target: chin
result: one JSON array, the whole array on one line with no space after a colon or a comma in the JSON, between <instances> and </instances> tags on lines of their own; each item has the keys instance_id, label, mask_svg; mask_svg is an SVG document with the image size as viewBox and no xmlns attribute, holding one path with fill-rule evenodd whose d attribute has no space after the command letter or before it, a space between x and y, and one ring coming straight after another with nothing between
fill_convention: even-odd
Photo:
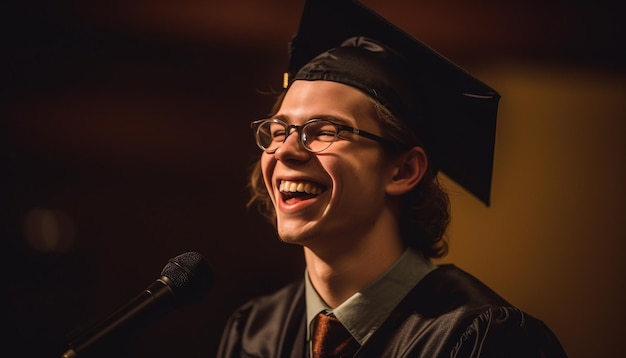
<instances>
[{"instance_id":1,"label":"chin","mask_svg":"<svg viewBox=\"0 0 626 358\"><path fill-rule=\"evenodd\" d=\"M315 235L314 235L312 230L307 230L302 226L298 226L295 230L292 228L286 228L280 229L279 227L278 234L281 241L289 244L293 244L304 245L308 242L312 240Z\"/></svg>"}]
</instances>

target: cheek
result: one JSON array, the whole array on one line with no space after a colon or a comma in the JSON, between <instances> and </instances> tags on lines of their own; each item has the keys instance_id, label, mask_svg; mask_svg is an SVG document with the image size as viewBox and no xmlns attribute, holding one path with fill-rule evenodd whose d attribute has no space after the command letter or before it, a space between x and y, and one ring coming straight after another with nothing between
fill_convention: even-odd
<instances>
[{"instance_id":1,"label":"cheek","mask_svg":"<svg viewBox=\"0 0 626 358\"><path fill-rule=\"evenodd\" d=\"M364 195L375 195L380 192L383 185L385 168L381 157L377 155L361 155L363 156L354 157L336 164L335 170L344 179L344 190L359 190Z\"/></svg>"}]
</instances>

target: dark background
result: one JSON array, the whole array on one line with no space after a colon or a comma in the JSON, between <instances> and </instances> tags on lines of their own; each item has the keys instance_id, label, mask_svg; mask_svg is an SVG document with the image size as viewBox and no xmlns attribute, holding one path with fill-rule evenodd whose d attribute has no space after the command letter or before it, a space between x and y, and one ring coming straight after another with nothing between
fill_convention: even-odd
<instances>
[{"instance_id":1,"label":"dark background","mask_svg":"<svg viewBox=\"0 0 626 358\"><path fill-rule=\"evenodd\" d=\"M2 11L2 70L0 224L3 275L0 321L9 333L2 336L2 356L59 357L67 349L67 335L107 316L155 280L169 259L188 250L202 252L215 271L215 287L199 304L181 308L148 328L133 347L136 357L212 357L215 352L224 322L233 309L252 296L271 291L302 274L301 248L280 244L271 228L252 210L245 209L247 170L257 154L248 123L266 115L274 98L266 93L279 89L287 58L287 43L298 25L302 2L286 0L258 1L232 0L227 2L186 0L182 1L53 1L7 2ZM386 17L467 68L479 68L484 61L539 62L624 73L623 29L617 18L616 7L607 2L487 2L471 6L462 1L447 1L436 4L402 1L364 1Z\"/></svg>"}]
</instances>

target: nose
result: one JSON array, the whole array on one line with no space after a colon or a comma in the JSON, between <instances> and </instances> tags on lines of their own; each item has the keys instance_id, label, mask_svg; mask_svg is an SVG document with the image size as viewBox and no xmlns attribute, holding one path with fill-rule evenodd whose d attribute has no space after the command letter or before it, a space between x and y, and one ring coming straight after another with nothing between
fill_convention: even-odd
<instances>
[{"instance_id":1,"label":"nose","mask_svg":"<svg viewBox=\"0 0 626 358\"><path fill-rule=\"evenodd\" d=\"M300 139L300 132L295 128L288 130L288 134L284 142L278 147L274 153L276 159L282 161L305 161L309 159L311 154L303 145Z\"/></svg>"}]
</instances>

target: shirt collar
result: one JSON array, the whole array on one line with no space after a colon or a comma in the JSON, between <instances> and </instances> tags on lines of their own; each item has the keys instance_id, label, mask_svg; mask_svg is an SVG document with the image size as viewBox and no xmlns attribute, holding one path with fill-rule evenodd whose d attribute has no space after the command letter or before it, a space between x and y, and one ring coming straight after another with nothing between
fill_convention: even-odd
<instances>
[{"instance_id":1,"label":"shirt collar","mask_svg":"<svg viewBox=\"0 0 626 358\"><path fill-rule=\"evenodd\" d=\"M408 248L390 268L366 288L356 293L332 311L315 290L308 276L308 270L305 274L305 288L307 323L307 336L310 340L310 329L312 321L318 313L325 310L332 312L361 345L377 330L397 305L416 284L427 274L437 267L424 258L421 254Z\"/></svg>"}]
</instances>

